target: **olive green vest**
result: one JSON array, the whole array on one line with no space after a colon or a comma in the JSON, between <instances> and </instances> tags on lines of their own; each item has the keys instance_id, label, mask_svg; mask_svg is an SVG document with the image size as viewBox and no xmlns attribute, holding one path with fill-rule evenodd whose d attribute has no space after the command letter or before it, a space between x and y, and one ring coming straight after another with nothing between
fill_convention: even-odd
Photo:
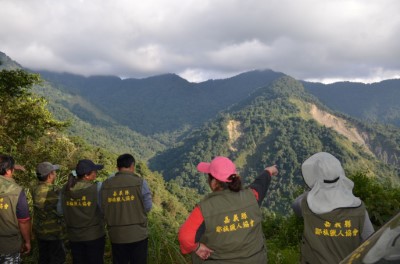
<instances>
[{"instance_id":1,"label":"olive green vest","mask_svg":"<svg viewBox=\"0 0 400 264\"><path fill-rule=\"evenodd\" d=\"M143 179L133 173L119 172L114 176L109 178L103 182L101 194L102 196L102 207L105 217L109 236L112 243L130 243L140 241L145 239L148 237L147 224L147 216L144 207L142 195L142 189Z\"/></svg>"},{"instance_id":2,"label":"olive green vest","mask_svg":"<svg viewBox=\"0 0 400 264\"><path fill-rule=\"evenodd\" d=\"M38 239L47 240L55 240L63 238L63 222L62 216L57 213L57 205L59 197L59 190L52 184L47 183L43 182L39 182L38 185L33 188L32 194L34 211L33 226L36 235Z\"/></svg>"},{"instance_id":3,"label":"olive green vest","mask_svg":"<svg viewBox=\"0 0 400 264\"><path fill-rule=\"evenodd\" d=\"M246 189L239 192L233 192L229 190L219 191L211 193L203 200L198 204L203 215L206 229L200 241L214 251L206 263L267 263L263 234L261 224L262 218L258 203L251 189ZM199 258L194 262L199 262Z\"/></svg>"},{"instance_id":4,"label":"olive green vest","mask_svg":"<svg viewBox=\"0 0 400 264\"><path fill-rule=\"evenodd\" d=\"M64 216L67 228L67 233L70 240L75 242L80 241L89 241L97 239L105 235L103 218L98 203L98 199L97 184L95 183L83 181L78 181L75 186L68 191L64 187L63 192L62 204Z\"/></svg>"},{"instance_id":5,"label":"olive green vest","mask_svg":"<svg viewBox=\"0 0 400 264\"><path fill-rule=\"evenodd\" d=\"M306 263L337 264L361 244L362 240L361 235L364 225L366 208L363 203L358 207L354 208L339 208L327 213L321 214L316 214L311 211L308 206L306 196L302 201L301 205L302 213L304 220L304 228L303 239L301 247L301 263Z\"/></svg>"},{"instance_id":6,"label":"olive green vest","mask_svg":"<svg viewBox=\"0 0 400 264\"><path fill-rule=\"evenodd\" d=\"M19 252L22 244L22 241L16 215L16 210L18 199L22 189L19 185L15 183L14 179L0 176L0 242L0 254L11 254Z\"/></svg>"}]
</instances>

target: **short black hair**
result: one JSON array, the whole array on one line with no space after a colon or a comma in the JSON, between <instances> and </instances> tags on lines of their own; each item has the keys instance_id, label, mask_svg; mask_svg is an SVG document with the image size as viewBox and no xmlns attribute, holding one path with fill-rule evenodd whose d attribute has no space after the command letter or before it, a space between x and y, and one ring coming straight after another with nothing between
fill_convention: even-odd
<instances>
[{"instance_id":1,"label":"short black hair","mask_svg":"<svg viewBox=\"0 0 400 264\"><path fill-rule=\"evenodd\" d=\"M7 170L12 169L10 170L14 169L15 163L15 161L13 157L8 155L0 154L0 175L5 175Z\"/></svg>"},{"instance_id":2,"label":"short black hair","mask_svg":"<svg viewBox=\"0 0 400 264\"><path fill-rule=\"evenodd\" d=\"M117 158L117 168L129 168L132 164L135 165L135 161L134 157L130 154L126 153L121 155Z\"/></svg>"}]
</instances>

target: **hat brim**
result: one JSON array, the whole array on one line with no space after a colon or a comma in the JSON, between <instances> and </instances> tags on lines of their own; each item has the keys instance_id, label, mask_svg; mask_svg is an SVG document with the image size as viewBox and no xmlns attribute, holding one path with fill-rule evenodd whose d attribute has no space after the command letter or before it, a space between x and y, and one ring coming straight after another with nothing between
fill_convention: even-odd
<instances>
[{"instance_id":1,"label":"hat brim","mask_svg":"<svg viewBox=\"0 0 400 264\"><path fill-rule=\"evenodd\" d=\"M95 170L102 170L104 167L104 165L98 164L95 165Z\"/></svg>"},{"instance_id":2,"label":"hat brim","mask_svg":"<svg viewBox=\"0 0 400 264\"><path fill-rule=\"evenodd\" d=\"M210 163L202 162L200 162L197 166L197 170L202 173L208 173L206 174L210 173Z\"/></svg>"}]
</instances>

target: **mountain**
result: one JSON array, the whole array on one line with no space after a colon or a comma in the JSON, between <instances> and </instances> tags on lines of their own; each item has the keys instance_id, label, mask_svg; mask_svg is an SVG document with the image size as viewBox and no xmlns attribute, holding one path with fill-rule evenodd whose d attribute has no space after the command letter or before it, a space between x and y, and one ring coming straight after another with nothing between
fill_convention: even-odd
<instances>
[{"instance_id":1,"label":"mountain","mask_svg":"<svg viewBox=\"0 0 400 264\"><path fill-rule=\"evenodd\" d=\"M392 80L387 80L376 83L368 84L348 82L339 82L331 84L323 84L319 83L303 82L303 84L306 90L315 96L323 103L332 109L345 113L351 116L371 122L377 122L385 124L391 124L400 127L400 79L394 79Z\"/></svg>"},{"instance_id":2,"label":"mountain","mask_svg":"<svg viewBox=\"0 0 400 264\"><path fill-rule=\"evenodd\" d=\"M173 74L168 74L141 79L122 79L111 76L100 76L86 77L64 73L40 72L45 81L41 86L35 87L35 91L49 100L49 109L61 120L70 120L69 134L81 137L94 145L103 147L115 153L130 152L148 164L151 170L160 172L166 180L175 186L184 186L197 189L201 195L209 191L205 176L197 173L195 167L199 161L208 161L217 155L225 155L234 160L245 183L251 182L266 165L277 164L281 175L273 180L267 206L276 211L288 212L290 202L304 186L300 170L301 164L306 158L318 151L326 151L332 153L342 161L347 171L361 171L382 181L399 182L400 133L397 127L364 122L356 117L347 115L319 100L318 93L312 94L310 84L298 81L284 74L268 70L247 72L225 80L211 80L201 83L191 83ZM179 194L179 189L173 187L173 194Z\"/></svg>"},{"instance_id":3,"label":"mountain","mask_svg":"<svg viewBox=\"0 0 400 264\"><path fill-rule=\"evenodd\" d=\"M249 72L223 80L211 80L200 83L191 83L174 74L168 74L141 79L122 79L111 76L104 76L84 77L65 73L39 72L42 77L65 92L82 97L118 123L144 135L152 135L160 133L168 133L188 127L198 126L207 120L214 117L219 112L241 100L259 88L268 84L284 74L267 70ZM78 109L69 109L79 116L83 113ZM90 122L97 119L90 119L80 116Z\"/></svg>"},{"instance_id":4,"label":"mountain","mask_svg":"<svg viewBox=\"0 0 400 264\"><path fill-rule=\"evenodd\" d=\"M104 112L101 111L97 106L92 104L82 96L66 92L58 88L57 83L51 83L44 79L42 83L33 87L33 92L45 98L48 103L47 107L59 121L67 121L71 124L67 129L66 133L72 137L79 137L91 145L104 148L114 153L119 153L127 152L131 153L139 160L146 161L156 153L165 149L165 145L156 139L142 135L131 129L116 122ZM23 69L22 66L14 61L5 54L0 52L0 70L10 70Z\"/></svg>"},{"instance_id":5,"label":"mountain","mask_svg":"<svg viewBox=\"0 0 400 264\"><path fill-rule=\"evenodd\" d=\"M13 60L4 53L0 51L0 69L13 70L17 69L21 69L22 67L22 66Z\"/></svg>"},{"instance_id":6,"label":"mountain","mask_svg":"<svg viewBox=\"0 0 400 264\"><path fill-rule=\"evenodd\" d=\"M322 151L330 152L343 162L345 168L348 172L357 171L366 171L372 177L382 180L390 179L398 184L400 180L398 174L400 151L399 145L400 139L399 129L387 130L383 127L370 126L347 116L331 111L313 96L306 92L302 84L290 77L284 76L275 81L271 84L259 89L249 97L223 112L216 118L210 121L187 136L181 145L169 149L149 160L150 168L161 172L167 180L172 180L180 185L195 188L201 193L205 193L209 191L206 177L196 171L196 165L201 161L210 161L214 156L221 155L230 157L239 168L239 173L246 183L250 183L266 165L277 164L281 175L273 179L266 205L274 211L289 212L291 202L304 186L300 168L303 161L313 154Z\"/></svg>"}]
</instances>

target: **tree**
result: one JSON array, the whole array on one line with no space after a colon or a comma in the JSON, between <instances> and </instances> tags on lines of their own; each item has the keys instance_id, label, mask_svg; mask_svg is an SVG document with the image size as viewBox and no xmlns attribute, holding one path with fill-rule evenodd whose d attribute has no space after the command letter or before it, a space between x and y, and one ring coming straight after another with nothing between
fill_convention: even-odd
<instances>
[{"instance_id":1,"label":"tree","mask_svg":"<svg viewBox=\"0 0 400 264\"><path fill-rule=\"evenodd\" d=\"M47 133L58 131L67 125L67 123L58 121L53 118L51 113L46 108L46 100L31 93L30 90L32 86L41 82L39 75L29 73L22 70L1 70L0 75L0 152L14 153L29 141L35 141Z\"/></svg>"}]
</instances>

